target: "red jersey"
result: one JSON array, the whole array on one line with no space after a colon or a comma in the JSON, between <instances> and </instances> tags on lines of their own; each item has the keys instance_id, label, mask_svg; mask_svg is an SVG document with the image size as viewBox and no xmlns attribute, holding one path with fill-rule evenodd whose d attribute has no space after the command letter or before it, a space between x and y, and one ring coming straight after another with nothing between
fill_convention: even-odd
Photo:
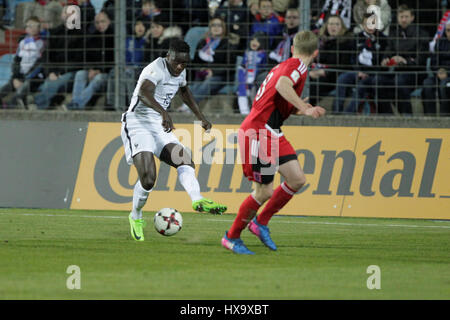
<instances>
[{"instance_id":1,"label":"red jersey","mask_svg":"<svg viewBox=\"0 0 450 320\"><path fill-rule=\"evenodd\" d=\"M283 76L290 78L293 83L293 87L299 96L301 96L308 74L306 65L299 58L290 58L276 66L270 71L261 85L255 97L251 111L242 123L241 128L263 128L268 126L272 129L280 130L284 120L288 118L290 114L294 112L296 108L282 97L275 88L279 78Z\"/></svg>"}]
</instances>

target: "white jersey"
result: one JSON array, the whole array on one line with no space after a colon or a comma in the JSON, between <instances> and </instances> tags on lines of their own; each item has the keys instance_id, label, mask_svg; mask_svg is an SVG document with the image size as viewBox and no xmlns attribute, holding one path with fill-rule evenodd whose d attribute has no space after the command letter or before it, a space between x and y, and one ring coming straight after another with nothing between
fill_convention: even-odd
<instances>
[{"instance_id":1,"label":"white jersey","mask_svg":"<svg viewBox=\"0 0 450 320\"><path fill-rule=\"evenodd\" d=\"M144 80L149 80L156 85L154 96L155 100L166 110L170 105L171 101L180 87L186 86L186 69L177 77L172 76L169 71L165 58L159 57L143 69L140 75L127 112L134 112L136 116L142 117L140 116L151 118L160 117L160 114L155 110L142 103L138 97L141 86Z\"/></svg>"}]
</instances>

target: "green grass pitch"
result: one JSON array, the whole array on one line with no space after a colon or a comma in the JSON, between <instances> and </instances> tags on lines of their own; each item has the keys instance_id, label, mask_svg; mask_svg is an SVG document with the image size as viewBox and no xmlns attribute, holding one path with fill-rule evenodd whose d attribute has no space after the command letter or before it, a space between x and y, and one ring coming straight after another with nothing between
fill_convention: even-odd
<instances>
[{"instance_id":1,"label":"green grass pitch","mask_svg":"<svg viewBox=\"0 0 450 320\"><path fill-rule=\"evenodd\" d=\"M255 256L238 256L221 247L220 239L231 224L234 215L215 216L207 214L183 213L183 229L173 237L164 237L155 231L153 225L153 213L144 212L146 242L133 241L129 233L128 212L26 209L5 209L0 209L0 299L247 299L450 299L450 221L349 218L275 216L270 223L273 238L280 249L276 252L269 251L246 229L241 236L249 248L255 252ZM66 284L69 276L66 269L73 264L80 268L80 289L68 289ZM366 271L371 265L379 266L380 273L380 289L368 290L367 281L372 274Z\"/></svg>"}]
</instances>

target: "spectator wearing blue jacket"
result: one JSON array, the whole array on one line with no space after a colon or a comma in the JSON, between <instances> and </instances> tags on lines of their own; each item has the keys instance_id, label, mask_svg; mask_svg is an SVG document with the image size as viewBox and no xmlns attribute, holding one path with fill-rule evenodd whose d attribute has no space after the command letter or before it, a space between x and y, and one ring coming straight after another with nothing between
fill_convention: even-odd
<instances>
[{"instance_id":1,"label":"spectator wearing blue jacket","mask_svg":"<svg viewBox=\"0 0 450 320\"><path fill-rule=\"evenodd\" d=\"M126 85L126 93L129 95L133 93L137 75L139 74L145 63L144 58L145 47L147 43L146 34L146 26L143 21L139 20L134 23L134 31L133 35L127 37L126 42L126 65L125 69Z\"/></svg>"},{"instance_id":2,"label":"spectator wearing blue jacket","mask_svg":"<svg viewBox=\"0 0 450 320\"><path fill-rule=\"evenodd\" d=\"M38 18L33 16L27 19L26 24L26 35L19 43L12 65L12 75L9 81L0 88L0 100L5 107L16 107L25 108L24 100L28 94L36 91L44 77L42 70L42 56L45 49L45 42L39 37L40 27L40 22ZM7 102L2 100L11 93L15 94Z\"/></svg>"},{"instance_id":3,"label":"spectator wearing blue jacket","mask_svg":"<svg viewBox=\"0 0 450 320\"><path fill-rule=\"evenodd\" d=\"M259 13L255 16L255 20L252 25L250 35L252 35L258 32L265 32L268 36L268 43L266 48L273 49L278 40L282 35L284 27L284 18L275 13L273 9L273 5L271 0L259 0Z\"/></svg>"},{"instance_id":4,"label":"spectator wearing blue jacket","mask_svg":"<svg viewBox=\"0 0 450 320\"><path fill-rule=\"evenodd\" d=\"M250 112L248 96L250 96L250 91L255 88L256 75L262 66L266 65L267 61L267 53L264 49L263 43L264 45L265 34L261 32L257 32L250 38L249 47L245 52L242 63L238 71L238 104L240 113L245 115Z\"/></svg>"}]
</instances>

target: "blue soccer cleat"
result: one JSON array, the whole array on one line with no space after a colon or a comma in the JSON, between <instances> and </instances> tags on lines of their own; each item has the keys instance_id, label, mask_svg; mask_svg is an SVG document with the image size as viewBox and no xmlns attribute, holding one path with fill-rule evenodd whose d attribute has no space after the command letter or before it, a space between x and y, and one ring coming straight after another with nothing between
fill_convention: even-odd
<instances>
[{"instance_id":1,"label":"blue soccer cleat","mask_svg":"<svg viewBox=\"0 0 450 320\"><path fill-rule=\"evenodd\" d=\"M270 236L270 231L268 227L260 224L257 221L255 217L249 224L248 226L249 230L259 238L263 244L273 251L277 251L277 247L273 241Z\"/></svg>"},{"instance_id":2,"label":"blue soccer cleat","mask_svg":"<svg viewBox=\"0 0 450 320\"><path fill-rule=\"evenodd\" d=\"M240 254L246 254L251 255L255 253L251 251L244 245L243 241L239 238L228 238L227 233L229 232L227 231L226 230L224 237L223 237L221 242L223 247L235 253Z\"/></svg>"}]
</instances>

